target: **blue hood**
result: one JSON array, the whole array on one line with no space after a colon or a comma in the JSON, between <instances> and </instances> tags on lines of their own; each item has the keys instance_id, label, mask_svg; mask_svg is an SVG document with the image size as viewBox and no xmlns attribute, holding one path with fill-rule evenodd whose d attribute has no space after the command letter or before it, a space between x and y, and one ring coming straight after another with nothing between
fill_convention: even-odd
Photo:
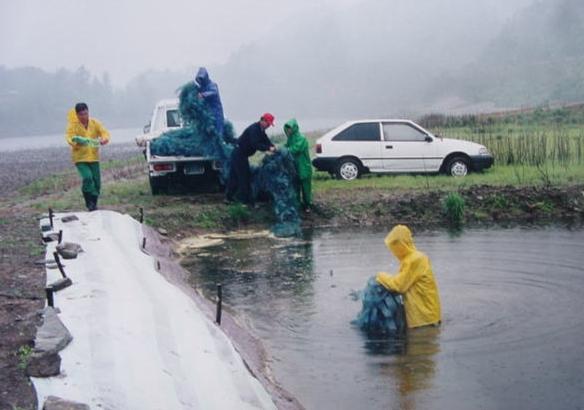
<instances>
[{"instance_id":1,"label":"blue hood","mask_svg":"<svg viewBox=\"0 0 584 410\"><path fill-rule=\"evenodd\" d=\"M204 87L208 85L210 81L209 75L205 67L200 67L196 75L195 80L198 85L202 87Z\"/></svg>"}]
</instances>

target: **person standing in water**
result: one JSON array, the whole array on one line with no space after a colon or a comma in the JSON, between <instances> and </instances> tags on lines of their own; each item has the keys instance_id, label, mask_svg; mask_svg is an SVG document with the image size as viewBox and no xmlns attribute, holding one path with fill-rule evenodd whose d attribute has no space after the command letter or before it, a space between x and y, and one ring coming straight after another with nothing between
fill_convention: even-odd
<instances>
[{"instance_id":1,"label":"person standing in water","mask_svg":"<svg viewBox=\"0 0 584 410\"><path fill-rule=\"evenodd\" d=\"M65 138L71 149L72 159L82 180L82 185L81 189L85 202L86 208L90 211L96 210L101 187L99 156L99 146L108 144L110 140L110 135L106 128L96 119L89 117L89 110L86 103L80 102L75 105L74 109L71 109L68 114L68 123Z\"/></svg>"},{"instance_id":2,"label":"person standing in water","mask_svg":"<svg viewBox=\"0 0 584 410\"><path fill-rule=\"evenodd\" d=\"M441 307L438 289L430 261L426 255L416 249L410 229L404 225L396 225L385 238L385 244L388 248L400 262L398 274L390 275L385 272L379 272L376 277L377 282L388 290L402 294L404 298L407 328L414 328L432 325L439 325L441 321Z\"/></svg>"}]
</instances>

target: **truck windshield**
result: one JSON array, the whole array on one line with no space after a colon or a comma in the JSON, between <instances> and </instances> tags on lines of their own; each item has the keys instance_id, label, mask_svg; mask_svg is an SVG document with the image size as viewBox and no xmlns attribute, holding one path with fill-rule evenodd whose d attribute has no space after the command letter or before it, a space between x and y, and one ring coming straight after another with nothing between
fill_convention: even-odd
<instances>
[{"instance_id":1,"label":"truck windshield","mask_svg":"<svg viewBox=\"0 0 584 410\"><path fill-rule=\"evenodd\" d=\"M176 127L180 127L181 125L181 120L180 115L178 110L168 110L166 114L167 120L167 127L169 128Z\"/></svg>"}]
</instances>

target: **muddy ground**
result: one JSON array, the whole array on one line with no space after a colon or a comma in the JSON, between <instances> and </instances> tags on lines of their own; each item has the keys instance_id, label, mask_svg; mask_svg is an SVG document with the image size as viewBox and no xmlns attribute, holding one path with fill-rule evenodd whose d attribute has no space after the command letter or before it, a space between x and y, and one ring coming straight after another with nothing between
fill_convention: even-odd
<instances>
[{"instance_id":1,"label":"muddy ground","mask_svg":"<svg viewBox=\"0 0 584 410\"><path fill-rule=\"evenodd\" d=\"M31 346L39 317L38 310L44 306L44 292L45 276L44 269L33 262L44 258L44 247L41 242L38 227L38 213L25 205L11 202L8 187L0 195L0 409L36 409L36 397L32 386L24 371L25 357L21 354L23 346ZM393 191L368 189L336 190L323 193L317 192L315 196L315 210L304 218L303 226L307 228L379 225L389 228L396 223L405 223L417 229L430 229L448 227L448 219L442 210L442 202L447 193L439 191ZM505 226L529 224L564 224L568 226L581 226L584 220L584 184L570 186L554 187L504 187L476 186L459 191L465 202L463 226ZM39 161L36 166L29 161L26 166L31 175L42 175L47 173ZM11 188L15 189L31 181L30 175L11 182ZM203 196L211 203L216 201L218 206L222 206L222 195ZM200 210L201 201L189 200L193 216ZM4 169L0 178L3 182L12 179ZM266 225L251 227L266 229Z\"/></svg>"},{"instance_id":2,"label":"muddy ground","mask_svg":"<svg viewBox=\"0 0 584 410\"><path fill-rule=\"evenodd\" d=\"M0 151L0 199L15 190L40 178L56 173L68 170L74 169L70 157L70 150L59 147L54 148L36 149L13 151ZM140 150L132 143L112 145L102 152L102 161L115 160L126 160L141 154Z\"/></svg>"}]
</instances>

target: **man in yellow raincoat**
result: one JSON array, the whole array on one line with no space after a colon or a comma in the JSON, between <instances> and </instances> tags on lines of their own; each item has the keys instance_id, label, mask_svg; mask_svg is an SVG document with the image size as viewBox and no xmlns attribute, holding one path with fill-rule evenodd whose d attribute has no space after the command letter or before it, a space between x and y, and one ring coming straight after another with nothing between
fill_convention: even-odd
<instances>
[{"instance_id":1,"label":"man in yellow raincoat","mask_svg":"<svg viewBox=\"0 0 584 410\"><path fill-rule=\"evenodd\" d=\"M381 271L377 274L376 279L379 284L392 291L402 294L404 298L407 326L411 328L439 324L441 320L441 308L438 290L429 258L415 247L410 229L404 225L396 225L385 238L385 244L400 262L399 272L393 276Z\"/></svg>"},{"instance_id":2,"label":"man in yellow raincoat","mask_svg":"<svg viewBox=\"0 0 584 410\"><path fill-rule=\"evenodd\" d=\"M87 104L83 103L77 103L74 109L71 109L68 114L68 123L65 137L67 142L71 147L72 159L82 179L82 191L87 209L92 211L97 209L97 203L101 188L99 158L99 146L109 143L110 137L109 133L98 120L89 117L89 112Z\"/></svg>"}]
</instances>

